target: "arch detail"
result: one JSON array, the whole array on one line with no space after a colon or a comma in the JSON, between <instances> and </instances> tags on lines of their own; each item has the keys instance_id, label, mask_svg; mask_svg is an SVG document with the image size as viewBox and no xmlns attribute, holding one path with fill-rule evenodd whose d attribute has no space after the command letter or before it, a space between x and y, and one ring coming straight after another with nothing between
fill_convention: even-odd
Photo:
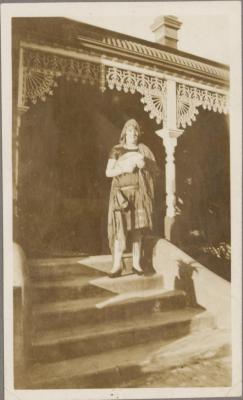
<instances>
[{"instance_id":1,"label":"arch detail","mask_svg":"<svg viewBox=\"0 0 243 400\"><path fill-rule=\"evenodd\" d=\"M226 95L211 91L199 89L200 88L188 86L184 84L179 84L177 87L177 127L180 128L180 127L184 128L188 125L191 126L192 122L196 120L196 116L199 112L197 107L202 106L206 110L227 114L229 110L228 97Z\"/></svg>"},{"instance_id":2,"label":"arch detail","mask_svg":"<svg viewBox=\"0 0 243 400\"><path fill-rule=\"evenodd\" d=\"M84 84L88 83L92 85L99 85L100 79L100 66L97 64L81 60L43 52L44 51L24 50L23 65L23 90L22 101L23 105L27 105L28 102L35 104L39 99L45 102L47 95L53 95L53 89L58 86L57 78L63 76L68 80L79 81Z\"/></svg>"},{"instance_id":3,"label":"arch detail","mask_svg":"<svg viewBox=\"0 0 243 400\"><path fill-rule=\"evenodd\" d=\"M144 110L149 113L151 119L155 118L157 123L160 124L161 122L166 120L166 80L130 71L121 69L116 67L109 67L107 72L106 77L107 84L110 89L116 89L119 91L129 92L133 94L136 92L142 94L141 101L144 105Z\"/></svg>"}]
</instances>

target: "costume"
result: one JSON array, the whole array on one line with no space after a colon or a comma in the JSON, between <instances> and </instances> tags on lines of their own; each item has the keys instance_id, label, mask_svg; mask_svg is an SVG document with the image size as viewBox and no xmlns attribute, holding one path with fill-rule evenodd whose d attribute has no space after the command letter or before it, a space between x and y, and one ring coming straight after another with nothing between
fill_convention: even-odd
<instances>
[{"instance_id":1,"label":"costume","mask_svg":"<svg viewBox=\"0 0 243 400\"><path fill-rule=\"evenodd\" d=\"M113 147L109 157L117 160L117 162L133 162L134 158L144 156L145 165L142 169L136 168L134 172L122 174L113 178L111 187L108 216L108 236L110 248L113 254L114 239L118 240L121 245L121 250L124 251L126 246L126 235L127 231L141 230L146 229L152 230L153 226L153 220L154 186L156 174L158 173L158 168L155 161L154 155L146 145L140 143L137 150L130 150L125 148L122 144Z\"/></svg>"}]
</instances>

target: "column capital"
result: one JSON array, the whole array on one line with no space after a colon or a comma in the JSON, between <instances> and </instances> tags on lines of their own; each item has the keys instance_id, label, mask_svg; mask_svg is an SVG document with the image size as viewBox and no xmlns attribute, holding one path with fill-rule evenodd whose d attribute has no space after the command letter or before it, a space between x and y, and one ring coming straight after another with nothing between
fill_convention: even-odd
<instances>
[{"instance_id":1,"label":"column capital","mask_svg":"<svg viewBox=\"0 0 243 400\"><path fill-rule=\"evenodd\" d=\"M165 127L165 128L158 130L155 131L156 134L163 139L172 138L176 139L182 135L184 131L183 129L174 128L174 129L169 128Z\"/></svg>"}]
</instances>

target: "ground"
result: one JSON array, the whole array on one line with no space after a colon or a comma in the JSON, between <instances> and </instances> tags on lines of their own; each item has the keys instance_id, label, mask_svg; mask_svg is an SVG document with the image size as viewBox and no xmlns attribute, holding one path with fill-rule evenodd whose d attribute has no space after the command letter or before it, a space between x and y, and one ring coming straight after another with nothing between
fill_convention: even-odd
<instances>
[{"instance_id":1,"label":"ground","mask_svg":"<svg viewBox=\"0 0 243 400\"><path fill-rule=\"evenodd\" d=\"M147 375L135 380L131 381L127 387L167 387L220 387L231 386L231 369L230 367L231 361L229 356L224 356L206 360L198 360L198 362L194 362L184 366L173 368L172 369Z\"/></svg>"},{"instance_id":2,"label":"ground","mask_svg":"<svg viewBox=\"0 0 243 400\"><path fill-rule=\"evenodd\" d=\"M206 332L197 332L168 345L168 347L150 358L143 366L144 375L139 378L131 380L125 387L192 387L226 387L231 386L231 348L228 339L229 331L221 330L216 329Z\"/></svg>"}]
</instances>

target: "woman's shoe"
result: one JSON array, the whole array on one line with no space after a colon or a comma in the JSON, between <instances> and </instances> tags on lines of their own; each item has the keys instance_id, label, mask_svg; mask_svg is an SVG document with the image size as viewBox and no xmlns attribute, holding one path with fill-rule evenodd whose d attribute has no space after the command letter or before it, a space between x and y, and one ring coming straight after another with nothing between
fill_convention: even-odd
<instances>
[{"instance_id":1,"label":"woman's shoe","mask_svg":"<svg viewBox=\"0 0 243 400\"><path fill-rule=\"evenodd\" d=\"M136 274L142 276L140 275L144 275L144 271L143 270L139 270L134 267L132 267L132 271Z\"/></svg>"},{"instance_id":2,"label":"woman's shoe","mask_svg":"<svg viewBox=\"0 0 243 400\"><path fill-rule=\"evenodd\" d=\"M117 271L108 273L108 275L110 278L114 278L119 277L121 276L122 270L120 269L118 270Z\"/></svg>"}]
</instances>

